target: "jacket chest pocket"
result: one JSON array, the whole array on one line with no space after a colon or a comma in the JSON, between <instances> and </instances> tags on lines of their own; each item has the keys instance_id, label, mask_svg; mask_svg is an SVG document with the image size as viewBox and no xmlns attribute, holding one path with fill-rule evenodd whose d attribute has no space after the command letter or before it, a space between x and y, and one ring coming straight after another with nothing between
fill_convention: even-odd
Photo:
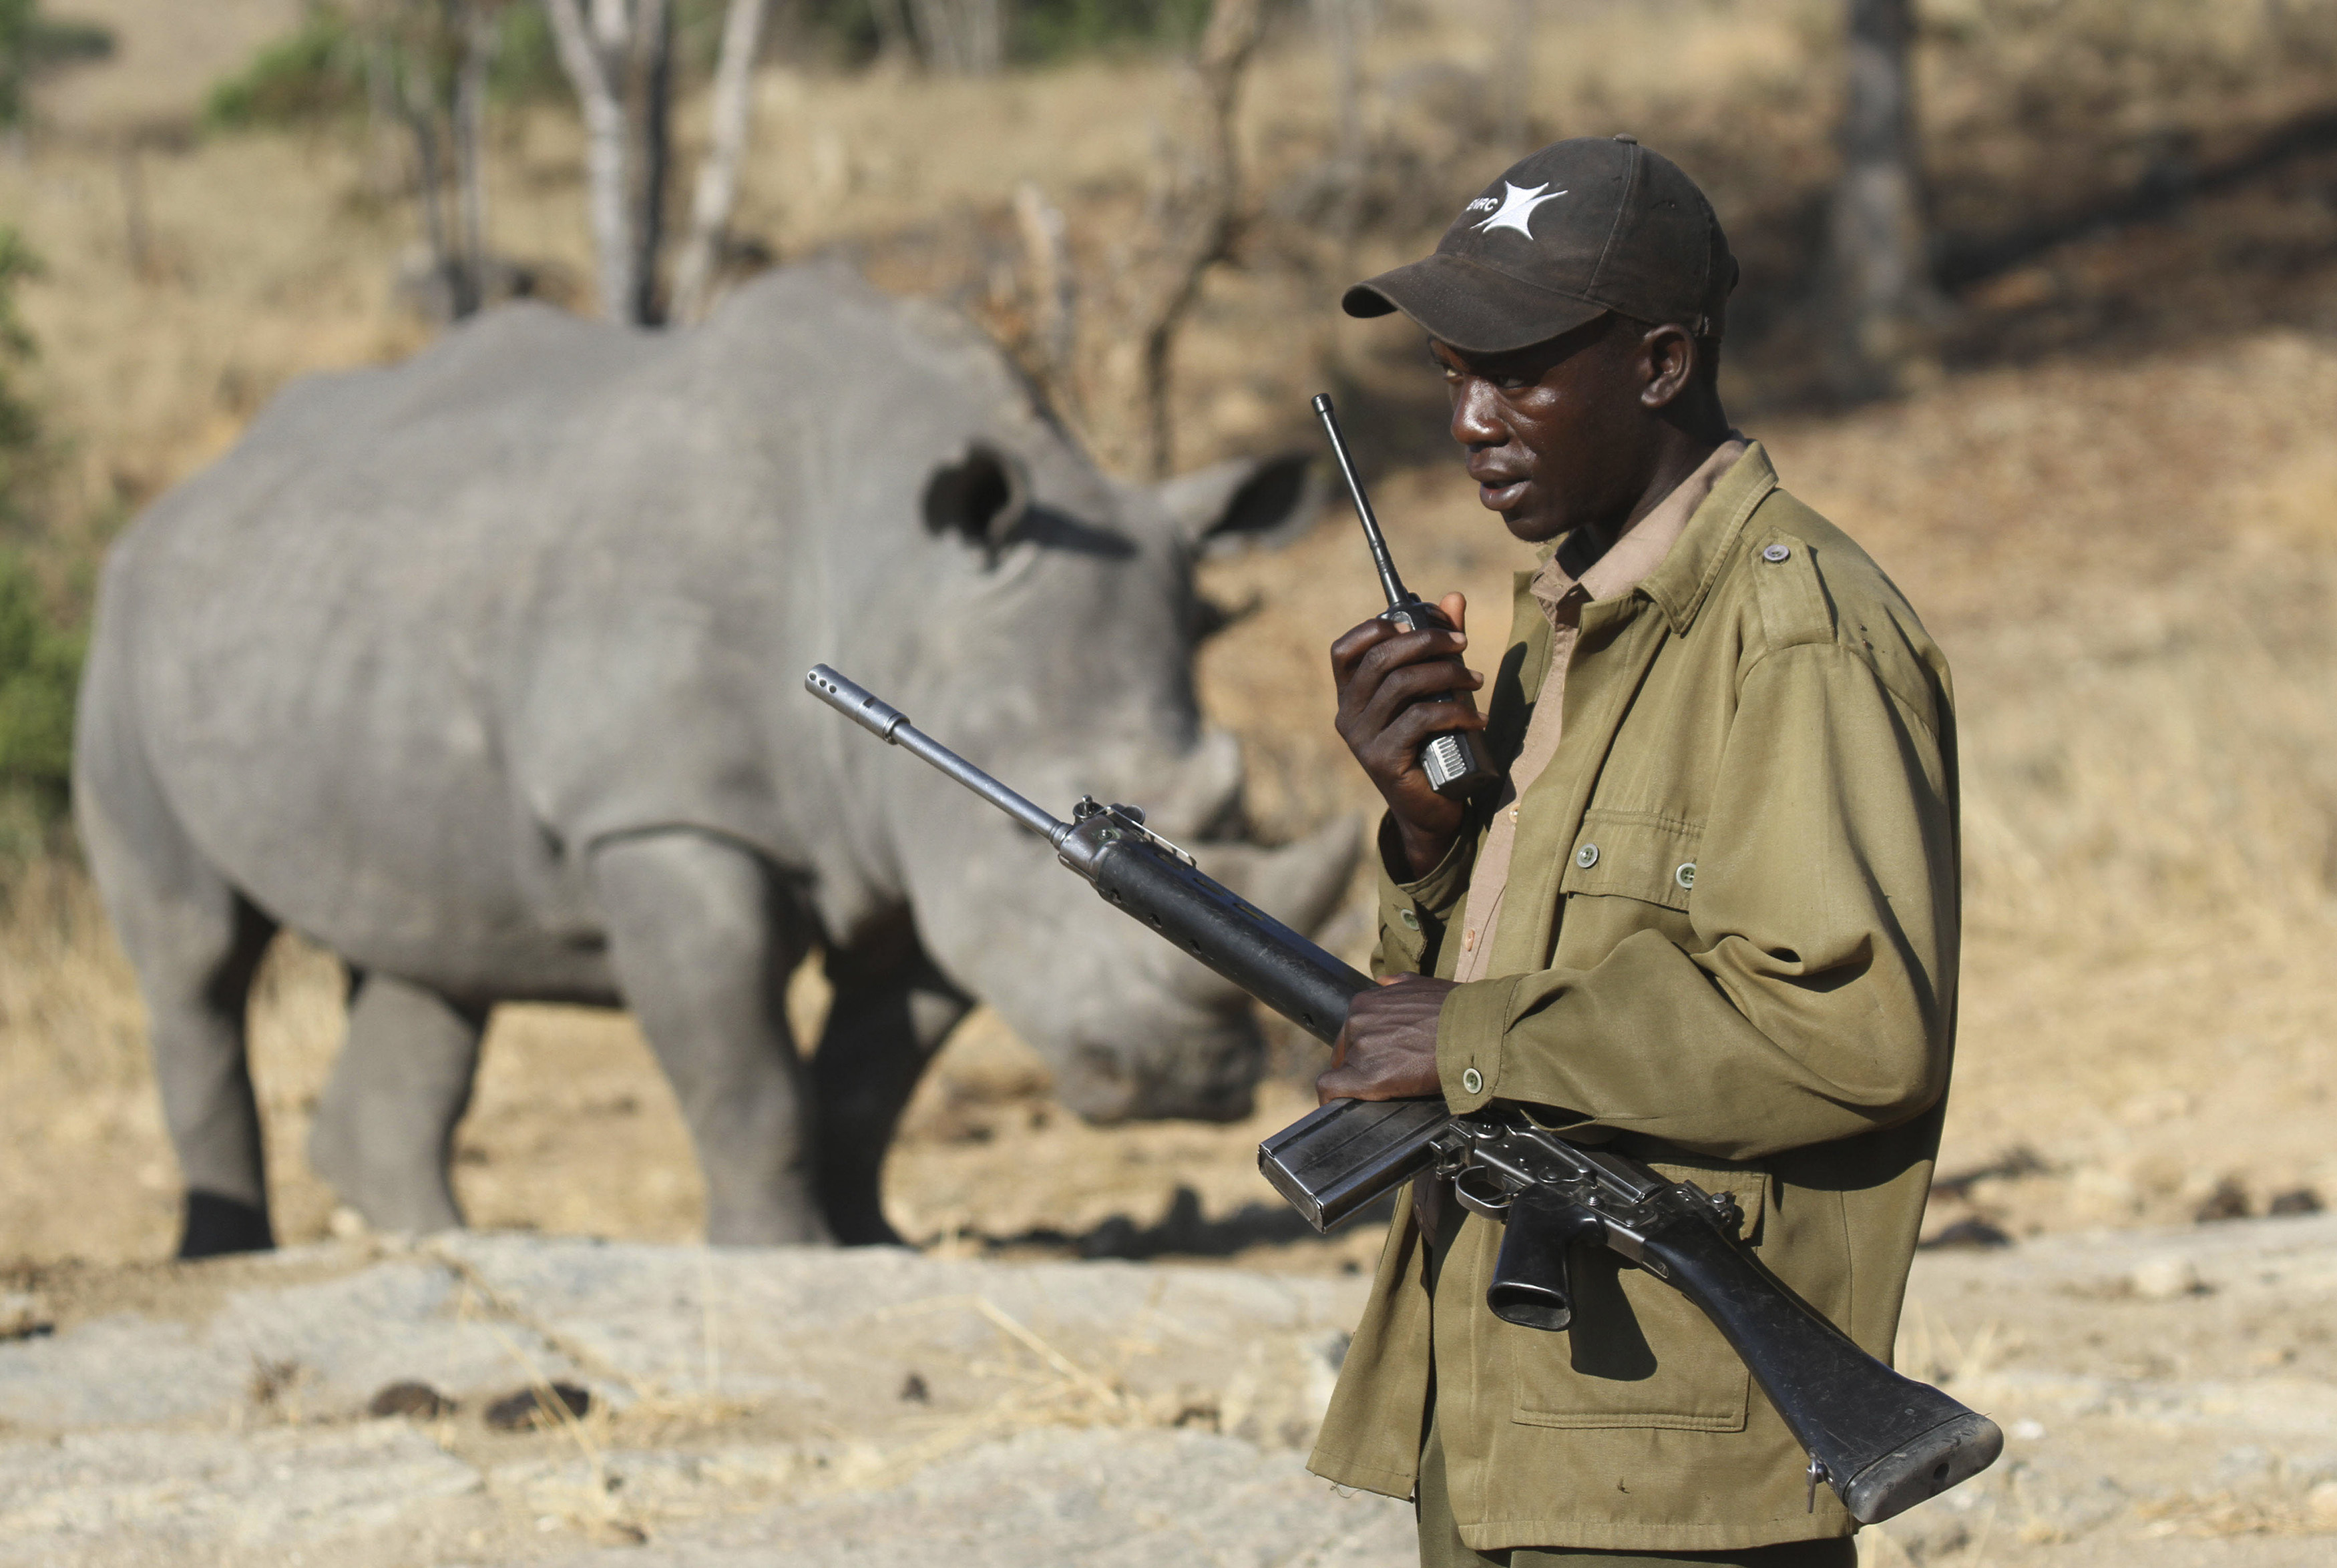
<instances>
[{"instance_id":1,"label":"jacket chest pocket","mask_svg":"<svg viewBox=\"0 0 2337 1568\"><path fill-rule=\"evenodd\" d=\"M1560 897L1581 895L1625 897L1686 913L1693 889L1701 827L1679 819L1651 813L1594 808L1586 813L1562 871L1560 885Z\"/></svg>"},{"instance_id":2,"label":"jacket chest pocket","mask_svg":"<svg viewBox=\"0 0 2337 1568\"><path fill-rule=\"evenodd\" d=\"M1680 1293L1602 1248L1579 1247L1570 1259L1576 1300L1573 1324L1562 1332L1545 1332L1497 1322L1512 1362L1513 1422L1553 1428L1662 1428L1716 1432L1743 1430L1749 1411L1750 1376L1745 1365L1710 1321ZM1658 1164L1653 1167L1668 1178L1692 1180L1706 1191L1732 1193L1745 1215L1741 1236L1757 1237L1768 1179L1755 1167Z\"/></svg>"}]
</instances>

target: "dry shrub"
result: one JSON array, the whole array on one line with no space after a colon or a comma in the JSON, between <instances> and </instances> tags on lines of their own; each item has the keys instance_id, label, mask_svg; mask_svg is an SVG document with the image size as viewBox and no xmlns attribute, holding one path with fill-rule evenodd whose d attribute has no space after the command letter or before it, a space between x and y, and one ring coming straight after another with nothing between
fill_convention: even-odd
<instances>
[{"instance_id":1,"label":"dry shrub","mask_svg":"<svg viewBox=\"0 0 2337 1568\"><path fill-rule=\"evenodd\" d=\"M0 1097L0 1257L132 1256L158 1251L175 1211L175 1173L164 1144L143 1048L144 1012L92 886L75 866L43 859L16 869L0 891L0 1079L8 1088Z\"/></svg>"}]
</instances>

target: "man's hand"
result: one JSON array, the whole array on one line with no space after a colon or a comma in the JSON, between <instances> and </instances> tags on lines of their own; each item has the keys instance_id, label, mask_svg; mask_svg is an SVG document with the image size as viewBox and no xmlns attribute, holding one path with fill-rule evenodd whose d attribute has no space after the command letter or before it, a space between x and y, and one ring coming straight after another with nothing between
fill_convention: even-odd
<instances>
[{"instance_id":1,"label":"man's hand","mask_svg":"<svg viewBox=\"0 0 2337 1568\"><path fill-rule=\"evenodd\" d=\"M1356 996L1335 1047L1333 1066L1317 1078L1318 1103L1336 1098L1383 1100L1438 1095L1442 1092L1436 1060L1437 1023L1443 999L1456 987L1452 981L1410 974L1383 979L1380 989Z\"/></svg>"},{"instance_id":2,"label":"man's hand","mask_svg":"<svg viewBox=\"0 0 2337 1568\"><path fill-rule=\"evenodd\" d=\"M1463 630L1402 632L1375 618L1353 628L1332 644L1331 662L1338 696L1337 731L1387 803L1414 878L1424 875L1442 861L1463 821L1463 804L1435 794L1418 761L1422 744L1440 732L1482 729L1485 722L1470 696L1483 681L1459 659L1468 642ZM1446 595L1439 606L1456 628L1465 628L1466 599L1456 593ZM1421 698L1451 692L1454 702L1423 702Z\"/></svg>"}]
</instances>

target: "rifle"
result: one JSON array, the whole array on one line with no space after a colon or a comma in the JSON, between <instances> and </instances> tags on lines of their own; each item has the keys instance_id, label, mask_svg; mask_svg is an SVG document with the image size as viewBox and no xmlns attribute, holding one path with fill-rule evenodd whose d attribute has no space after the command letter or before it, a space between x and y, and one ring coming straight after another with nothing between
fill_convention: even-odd
<instances>
[{"instance_id":1,"label":"rifle","mask_svg":"<svg viewBox=\"0 0 2337 1568\"><path fill-rule=\"evenodd\" d=\"M1779 1280L1736 1234L1742 1217L1732 1197L1668 1179L1630 1156L1574 1143L1507 1108L1456 1117L1436 1098L1374 1102L1332 1100L1259 1146L1260 1171L1318 1231L1326 1231L1403 1182L1429 1172L1452 1179L1462 1205L1504 1222L1504 1234L1486 1300L1504 1321L1543 1330L1566 1329L1574 1313L1568 1258L1575 1245L1602 1245L1687 1296L1725 1336L1808 1455L1810 1495L1824 1479L1862 1524L1883 1521L1980 1473L2000 1456L2003 1436L1995 1423L1937 1388L1901 1375L1870 1355ZM1335 1043L1354 997L1374 988L1368 978L1203 874L1188 853L1146 826L1142 811L1083 796L1065 823L914 728L904 714L822 664L807 672L806 688L891 744L904 747L1049 841L1061 861L1103 897L1322 1042Z\"/></svg>"}]
</instances>

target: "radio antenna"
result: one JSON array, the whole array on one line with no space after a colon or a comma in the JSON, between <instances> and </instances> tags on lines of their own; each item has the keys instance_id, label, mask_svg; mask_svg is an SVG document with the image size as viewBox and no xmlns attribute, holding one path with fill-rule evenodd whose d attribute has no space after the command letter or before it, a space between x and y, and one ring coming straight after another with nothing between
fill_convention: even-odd
<instances>
[{"instance_id":1,"label":"radio antenna","mask_svg":"<svg viewBox=\"0 0 2337 1568\"><path fill-rule=\"evenodd\" d=\"M1312 404L1321 420L1341 471L1378 571L1388 605L1393 608L1413 601L1413 597L1404 587L1394 566L1374 513L1345 439L1329 394L1315 394Z\"/></svg>"}]
</instances>

